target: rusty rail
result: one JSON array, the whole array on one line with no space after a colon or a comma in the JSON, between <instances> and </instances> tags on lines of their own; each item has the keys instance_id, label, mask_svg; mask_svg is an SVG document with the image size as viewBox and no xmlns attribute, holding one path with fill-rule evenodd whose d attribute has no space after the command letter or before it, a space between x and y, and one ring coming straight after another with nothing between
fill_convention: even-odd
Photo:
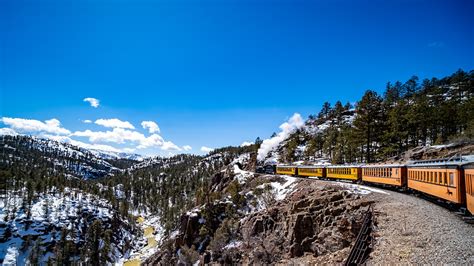
<instances>
[{"instance_id":1,"label":"rusty rail","mask_svg":"<svg viewBox=\"0 0 474 266\"><path fill-rule=\"evenodd\" d=\"M362 226L360 230L354 245L351 249L350 253L347 259L343 265L360 265L364 263L368 256L372 248L372 242L373 238L372 234L373 228L373 208L371 204L368 208L363 220Z\"/></svg>"}]
</instances>

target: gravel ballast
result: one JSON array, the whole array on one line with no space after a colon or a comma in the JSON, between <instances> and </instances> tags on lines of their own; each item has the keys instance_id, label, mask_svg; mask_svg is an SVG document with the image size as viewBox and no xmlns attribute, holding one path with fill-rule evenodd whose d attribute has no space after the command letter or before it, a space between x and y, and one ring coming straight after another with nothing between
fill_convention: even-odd
<instances>
[{"instance_id":1,"label":"gravel ballast","mask_svg":"<svg viewBox=\"0 0 474 266\"><path fill-rule=\"evenodd\" d=\"M372 193L366 196L375 201L374 209L376 213L377 225L375 232L376 243L367 263L379 265L384 264L451 264L474 265L474 225L465 222L453 212L441 206L418 197L408 194L384 190L390 194Z\"/></svg>"}]
</instances>

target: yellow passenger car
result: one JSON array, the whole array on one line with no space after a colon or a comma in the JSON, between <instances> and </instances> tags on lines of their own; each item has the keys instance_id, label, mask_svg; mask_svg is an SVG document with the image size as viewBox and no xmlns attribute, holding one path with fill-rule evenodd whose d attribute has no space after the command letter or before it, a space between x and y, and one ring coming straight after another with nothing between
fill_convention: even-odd
<instances>
[{"instance_id":1,"label":"yellow passenger car","mask_svg":"<svg viewBox=\"0 0 474 266\"><path fill-rule=\"evenodd\" d=\"M355 181L360 179L361 173L361 168L358 166L327 166L326 169L326 176L327 178L336 179L342 179L351 180Z\"/></svg>"},{"instance_id":2,"label":"yellow passenger car","mask_svg":"<svg viewBox=\"0 0 474 266\"><path fill-rule=\"evenodd\" d=\"M287 165L277 165L276 168L276 174L285 175L296 175L298 174L298 170L297 166Z\"/></svg>"},{"instance_id":3,"label":"yellow passenger car","mask_svg":"<svg viewBox=\"0 0 474 266\"><path fill-rule=\"evenodd\" d=\"M466 198L466 206L470 213L474 215L474 163L464 167L465 182Z\"/></svg>"},{"instance_id":4,"label":"yellow passenger car","mask_svg":"<svg viewBox=\"0 0 474 266\"><path fill-rule=\"evenodd\" d=\"M406 185L406 166L404 165L393 164L385 165L377 165L368 165L362 166L362 180L366 182L382 184L390 185L394 186L403 187Z\"/></svg>"},{"instance_id":5,"label":"yellow passenger car","mask_svg":"<svg viewBox=\"0 0 474 266\"><path fill-rule=\"evenodd\" d=\"M465 200L464 181L462 178L462 168L463 162L459 161L437 161L433 160L431 161L420 161L407 166L408 184L408 188L415 190L458 204L464 204Z\"/></svg>"},{"instance_id":6,"label":"yellow passenger car","mask_svg":"<svg viewBox=\"0 0 474 266\"><path fill-rule=\"evenodd\" d=\"M325 175L325 170L324 166L298 166L298 174L299 176L312 177L324 177Z\"/></svg>"}]
</instances>

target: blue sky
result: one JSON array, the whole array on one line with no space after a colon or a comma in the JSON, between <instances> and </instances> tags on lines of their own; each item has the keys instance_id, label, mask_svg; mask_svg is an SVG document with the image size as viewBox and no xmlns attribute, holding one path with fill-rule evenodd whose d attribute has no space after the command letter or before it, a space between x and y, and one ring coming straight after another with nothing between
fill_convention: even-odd
<instances>
[{"instance_id":1,"label":"blue sky","mask_svg":"<svg viewBox=\"0 0 474 266\"><path fill-rule=\"evenodd\" d=\"M200 147L218 147L252 141L258 136L267 138L296 111L305 117L318 112L324 101L355 102L367 88L382 92L387 81L406 80L416 73L420 78L443 77L459 69L472 70L474 59L473 1L241 1L29 1L5 0L0 2L1 55L0 68L0 116L42 121L56 119L73 135L68 138L90 144L107 145L120 149L127 148L146 154L163 154L185 152L183 145L191 145L193 153L201 153ZM115 142L74 133L89 130L93 132L108 132L115 128L81 122L82 120L115 119L131 122L135 129L121 129L140 133L147 138L154 134L141 127L141 121L155 121L161 130L153 133L163 138L147 148L137 149L142 137ZM23 133L33 130L25 125L32 121L9 121L0 127L14 127ZM87 97L100 99L100 107L94 108L82 100ZM182 150L163 149L163 142L171 142ZM45 135L53 134L38 129L30 134Z\"/></svg>"}]
</instances>

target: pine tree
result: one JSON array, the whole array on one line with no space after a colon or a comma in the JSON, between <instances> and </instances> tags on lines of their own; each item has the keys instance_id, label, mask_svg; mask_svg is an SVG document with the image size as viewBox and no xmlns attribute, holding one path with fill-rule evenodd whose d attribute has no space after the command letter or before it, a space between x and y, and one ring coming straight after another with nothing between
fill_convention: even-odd
<instances>
[{"instance_id":1,"label":"pine tree","mask_svg":"<svg viewBox=\"0 0 474 266\"><path fill-rule=\"evenodd\" d=\"M373 162L375 158L374 154L376 153L377 149L376 145L380 137L382 121L382 100L375 91L368 90L357 104L356 111L356 117L354 121L355 130L359 139L360 143L364 145L364 156L367 163Z\"/></svg>"}]
</instances>

